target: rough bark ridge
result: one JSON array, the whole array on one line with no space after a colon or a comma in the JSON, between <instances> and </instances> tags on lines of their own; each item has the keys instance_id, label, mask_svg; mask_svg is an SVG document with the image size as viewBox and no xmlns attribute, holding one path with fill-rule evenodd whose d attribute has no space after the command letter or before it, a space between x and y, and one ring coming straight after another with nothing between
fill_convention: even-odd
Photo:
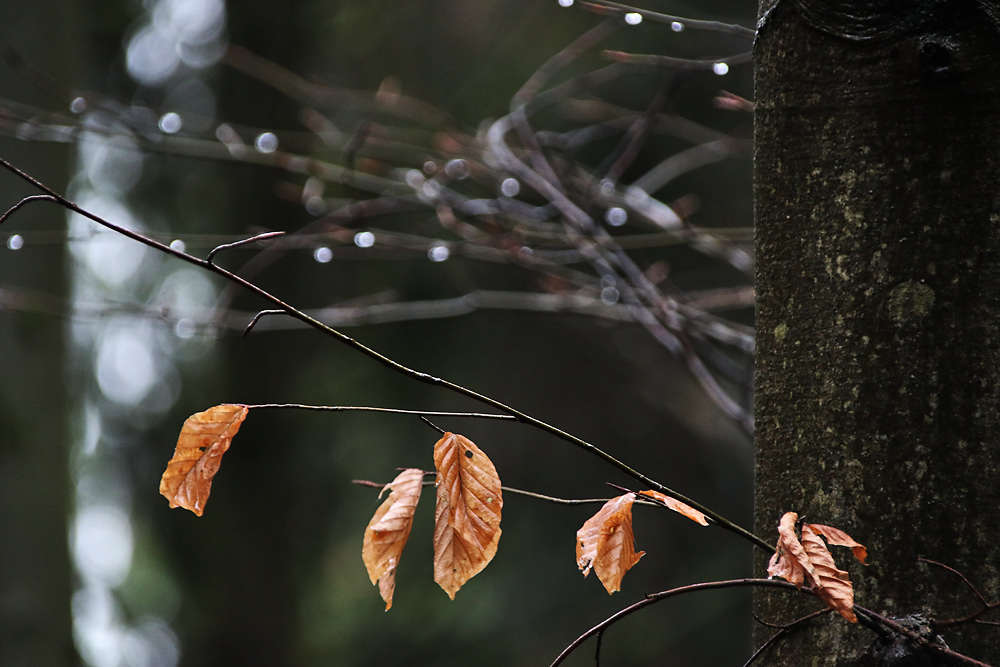
<instances>
[{"instance_id":1,"label":"rough bark ridge","mask_svg":"<svg viewBox=\"0 0 1000 667\"><path fill-rule=\"evenodd\" d=\"M816 2L812 0L765 0L755 48L757 97L755 177L758 271L758 323L756 533L773 536L781 512L795 510L811 521L836 525L870 547L870 566L850 566L859 604L894 617L921 611L943 620L977 609L977 600L955 575L917 562L918 556L941 561L963 572L991 601L1000 596L1000 288L1000 35L997 2ZM865 655L875 635L832 617L796 635L768 653L767 665L891 664ZM946 634L950 647L984 661L1000 665L1000 629L980 626ZM762 589L755 604L759 616L773 622L789 622L817 604Z\"/></svg>"}]
</instances>

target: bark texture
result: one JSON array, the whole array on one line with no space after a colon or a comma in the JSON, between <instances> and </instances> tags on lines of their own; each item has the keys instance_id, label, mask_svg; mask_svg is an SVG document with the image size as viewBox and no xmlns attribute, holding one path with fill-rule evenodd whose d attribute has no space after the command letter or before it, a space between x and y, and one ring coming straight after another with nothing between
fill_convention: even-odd
<instances>
[{"instance_id":1,"label":"bark texture","mask_svg":"<svg viewBox=\"0 0 1000 667\"><path fill-rule=\"evenodd\" d=\"M870 566L849 566L858 604L896 618L919 612L943 620L976 610L979 602L959 577L917 560L923 556L959 569L990 601L1000 598L1000 281L1000 34L997 2L825 2L780 0L764 3L755 49L757 98L755 177L758 272L756 533L771 537L783 511L797 511L811 521L839 526L870 547ZM768 653L765 665L899 665L871 646L874 633L830 617L783 641ZM1000 664L1000 628L978 627L945 632L950 647L991 664ZM758 616L773 622L788 622L819 605L813 599L761 590L755 604ZM850 554L834 554L845 568ZM774 631L760 628L760 642Z\"/></svg>"}]
</instances>

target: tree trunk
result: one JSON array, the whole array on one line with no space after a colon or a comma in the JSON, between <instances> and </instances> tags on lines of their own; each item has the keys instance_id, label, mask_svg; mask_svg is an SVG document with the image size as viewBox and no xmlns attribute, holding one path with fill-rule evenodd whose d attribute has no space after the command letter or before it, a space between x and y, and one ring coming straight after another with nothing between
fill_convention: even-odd
<instances>
[{"instance_id":1,"label":"tree trunk","mask_svg":"<svg viewBox=\"0 0 1000 667\"><path fill-rule=\"evenodd\" d=\"M957 569L991 601L1000 599L1000 225L1000 2L894 2L765 0L756 45L756 144L755 179L758 273L756 532L773 537L781 513L795 510L813 522L841 527L870 548L869 566L850 566L857 604L895 618L919 612L942 621L978 609L976 594L953 573L917 560L928 558ZM874 633L830 616L770 648L764 665L904 664L875 660ZM965 627L942 632L950 647L982 661L1000 664L1000 629ZM813 598L762 589L755 601L758 616L784 624L821 605ZM841 568L851 556L833 548ZM758 644L774 631L759 626Z\"/></svg>"}]
</instances>

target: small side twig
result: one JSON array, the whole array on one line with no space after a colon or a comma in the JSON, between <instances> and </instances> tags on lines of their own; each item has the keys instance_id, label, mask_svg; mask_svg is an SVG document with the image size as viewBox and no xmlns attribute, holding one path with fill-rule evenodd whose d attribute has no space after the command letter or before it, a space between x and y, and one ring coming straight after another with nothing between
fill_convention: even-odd
<instances>
[{"instance_id":1,"label":"small side twig","mask_svg":"<svg viewBox=\"0 0 1000 667\"><path fill-rule=\"evenodd\" d=\"M761 645L746 662L743 667L748 667L772 645L776 642L783 636L798 629L810 621L833 611L831 608L825 608L810 613L788 624L782 625L773 624L765 621L754 615L755 620L764 625L778 630Z\"/></svg>"},{"instance_id":2,"label":"small side twig","mask_svg":"<svg viewBox=\"0 0 1000 667\"><path fill-rule=\"evenodd\" d=\"M549 666L556 667L560 664L587 639L602 632L608 627L629 615L645 607L660 601L688 593L736 587L759 586L775 587L793 590L797 590L795 586L788 582L771 579L762 579L750 578L699 583L680 587L648 595L643 599L621 610L590 629L580 636L564 649Z\"/></svg>"},{"instance_id":3,"label":"small side twig","mask_svg":"<svg viewBox=\"0 0 1000 667\"><path fill-rule=\"evenodd\" d=\"M917 561L941 568L959 577L981 602L984 607L989 607L990 604L980 591L959 571L947 565L934 560L918 556Z\"/></svg>"},{"instance_id":4,"label":"small side twig","mask_svg":"<svg viewBox=\"0 0 1000 667\"><path fill-rule=\"evenodd\" d=\"M245 338L256 325L263 316L272 315L280 315L285 314L285 310L270 309L266 310L262 310L257 313L243 331L242 337Z\"/></svg>"},{"instance_id":5,"label":"small side twig","mask_svg":"<svg viewBox=\"0 0 1000 667\"><path fill-rule=\"evenodd\" d=\"M1000 623L992 621L980 621L978 618L990 611L1000 609L1000 601L992 603L988 603L981 608L963 617L943 620L934 620L934 627L941 629L972 623L983 625L1000 625Z\"/></svg>"},{"instance_id":6,"label":"small side twig","mask_svg":"<svg viewBox=\"0 0 1000 667\"><path fill-rule=\"evenodd\" d=\"M1000 625L1000 623L989 621L978 621L979 617L989 612L1000 608L1000 601L991 603L985 597L961 572L945 564L919 556L918 561L941 568L959 577L980 601L981 608L962 617L944 620L933 620L934 628L942 629L972 623L987 625Z\"/></svg>"},{"instance_id":7,"label":"small side twig","mask_svg":"<svg viewBox=\"0 0 1000 667\"><path fill-rule=\"evenodd\" d=\"M422 421L433 429L437 431L443 435L447 432L432 422L424 415L420 415L420 420Z\"/></svg>"},{"instance_id":8,"label":"small side twig","mask_svg":"<svg viewBox=\"0 0 1000 667\"><path fill-rule=\"evenodd\" d=\"M2 224L12 215L20 209L31 203L39 201L47 201L57 203L60 201L55 197L50 195L31 195L24 198L6 210L0 217L0 224Z\"/></svg>"},{"instance_id":9,"label":"small side twig","mask_svg":"<svg viewBox=\"0 0 1000 667\"><path fill-rule=\"evenodd\" d=\"M241 247L252 243L282 236L287 233L283 231L273 231L260 234L255 236L230 243L218 245L209 252L205 260L209 265L213 264L214 257L219 251Z\"/></svg>"}]
</instances>

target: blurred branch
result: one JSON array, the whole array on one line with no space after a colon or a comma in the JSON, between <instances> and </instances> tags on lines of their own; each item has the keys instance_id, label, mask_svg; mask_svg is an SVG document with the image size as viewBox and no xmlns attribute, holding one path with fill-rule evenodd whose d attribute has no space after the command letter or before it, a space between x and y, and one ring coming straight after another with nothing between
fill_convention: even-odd
<instances>
[{"instance_id":1,"label":"blurred branch","mask_svg":"<svg viewBox=\"0 0 1000 667\"><path fill-rule=\"evenodd\" d=\"M161 131L153 110L126 106L93 93L80 94L85 112L67 115L0 100L0 130L25 140L74 142L86 137L126 138L136 149L269 166L288 174L276 192L315 216L313 221L274 240L238 269L245 281L288 256L320 249L332 260L452 261L461 296L427 300L364 301L308 311L307 318L266 318L259 330L313 325L309 319L335 326L455 316L484 308L578 313L638 324L686 365L712 402L750 433L750 375L737 369L749 366L754 340L747 310L753 301L750 228L711 228L693 223L694 197L667 203L656 194L684 174L749 154L747 141L682 117L671 109L675 91L660 68L636 69L634 62L676 65L673 55L621 56L629 62L591 68L600 44L626 26L625 14L668 25L674 33L688 28L752 38L753 30L732 24L694 20L599 0L581 6L609 17L548 58L511 97L510 112L477 131L462 127L444 111L406 95L388 79L375 93L317 84L241 48L231 47L224 62L300 104L303 132L281 131L275 149L261 150L253 140L266 130L203 117L190 126L213 129ZM701 261L734 268L738 274L706 291L680 287L670 267L690 262L680 253L696 253ZM475 262L505 265L533 277L530 290L484 289L462 268ZM656 78L642 112L601 99L605 88L637 73ZM206 311L187 318L206 328L241 331L252 316L228 308L239 286L234 281L219 297L214 315ZM688 143L636 177L628 173L660 151L648 145L660 136ZM376 222L398 214L425 215L425 224L400 231ZM190 236L184 243L232 248L232 257L249 240ZM577 159L583 149L605 151L595 166ZM17 242L44 243L34 236ZM153 315L170 321L170 312ZM169 240L148 236L164 246ZM611 150L600 146L613 138Z\"/></svg>"},{"instance_id":2,"label":"blurred branch","mask_svg":"<svg viewBox=\"0 0 1000 667\"><path fill-rule=\"evenodd\" d=\"M604 51L604 57L615 62L639 65L653 65L686 70L716 70L719 65L740 65L752 62L752 55L749 51L732 56L704 59L691 59L674 57L662 55L634 54L618 51Z\"/></svg>"},{"instance_id":3,"label":"blurred branch","mask_svg":"<svg viewBox=\"0 0 1000 667\"><path fill-rule=\"evenodd\" d=\"M331 327L339 328L458 317L482 310L502 310L573 314L624 322L632 322L628 309L624 305L604 303L599 297L582 294L555 294L478 290L461 296L443 299L418 301L396 301L390 292L360 300L356 306L344 305L315 309L304 309L305 313ZM18 288L0 287L0 310L32 312L79 321L94 321L104 317L127 315L146 318L174 325L185 320L197 335L217 335L221 332L243 332L255 315L249 312L228 310L220 312L217 308L184 308L180 313L154 303L144 304L90 304L74 302L37 291ZM720 325L713 317L702 315L690 325L701 331L705 336L747 351L752 350L753 344L752 332ZM285 318L271 319L265 324L255 324L254 330L267 331L306 329L307 325L297 320ZM752 291L744 301L752 302Z\"/></svg>"},{"instance_id":4,"label":"blurred branch","mask_svg":"<svg viewBox=\"0 0 1000 667\"><path fill-rule=\"evenodd\" d=\"M584 7L592 7L600 9L602 13L613 13L617 15L637 14L645 20L669 24L679 23L685 28L695 29L735 35L753 40L756 33L753 29L738 25L718 21L698 20L676 15L672 15L648 10L621 3L604 0L586 0L581 3Z\"/></svg>"},{"instance_id":5,"label":"blurred branch","mask_svg":"<svg viewBox=\"0 0 1000 667\"><path fill-rule=\"evenodd\" d=\"M574 505L603 504L610 500L606 498L582 499L568 499L540 494L512 487L505 486L501 486L502 492L519 495L557 504ZM375 482L368 480L352 480L352 484L374 488L383 489L387 484ZM423 485L432 485L435 483L425 481Z\"/></svg>"}]
</instances>

